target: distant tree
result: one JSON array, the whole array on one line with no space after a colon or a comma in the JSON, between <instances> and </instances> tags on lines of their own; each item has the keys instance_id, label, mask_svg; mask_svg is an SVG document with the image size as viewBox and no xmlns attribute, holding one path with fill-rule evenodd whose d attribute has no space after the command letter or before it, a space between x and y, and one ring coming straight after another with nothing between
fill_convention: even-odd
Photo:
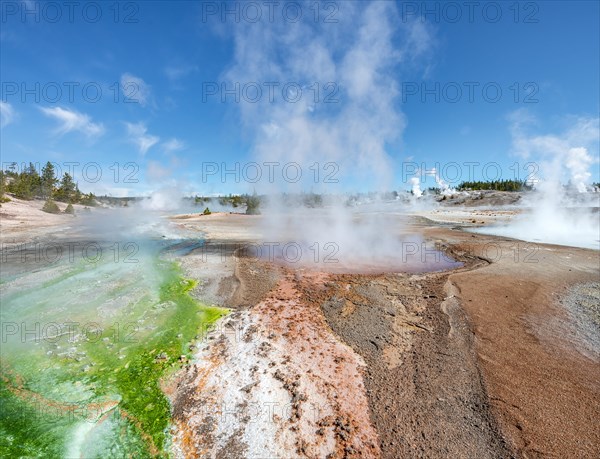
<instances>
[{"instance_id":1,"label":"distant tree","mask_svg":"<svg viewBox=\"0 0 600 459\"><path fill-rule=\"evenodd\" d=\"M55 187L58 182L58 180L55 175L54 165L50 162L47 162L45 166L43 167L41 176L40 185L41 197L46 199L52 196Z\"/></svg>"},{"instance_id":2,"label":"distant tree","mask_svg":"<svg viewBox=\"0 0 600 459\"><path fill-rule=\"evenodd\" d=\"M65 172L58 188L55 193L55 199L58 201L67 202L71 202L76 200L77 194L79 191L77 186L70 174L66 173Z\"/></svg>"},{"instance_id":3,"label":"distant tree","mask_svg":"<svg viewBox=\"0 0 600 459\"><path fill-rule=\"evenodd\" d=\"M13 179L8 187L8 191L12 192L17 198L29 200L34 198L39 191L40 183L40 177L32 162L28 167L19 174L13 173L12 175Z\"/></svg>"},{"instance_id":4,"label":"distant tree","mask_svg":"<svg viewBox=\"0 0 600 459\"><path fill-rule=\"evenodd\" d=\"M257 195L255 191L252 196L246 195L246 214L249 215L259 215L260 213L259 206L260 208L260 199Z\"/></svg>"},{"instance_id":5,"label":"distant tree","mask_svg":"<svg viewBox=\"0 0 600 459\"><path fill-rule=\"evenodd\" d=\"M75 215L75 211L73 205L70 203L69 203L64 211L64 213L71 214Z\"/></svg>"},{"instance_id":6,"label":"distant tree","mask_svg":"<svg viewBox=\"0 0 600 459\"><path fill-rule=\"evenodd\" d=\"M0 197L2 197L5 191L6 187L6 177L4 171L0 170Z\"/></svg>"},{"instance_id":7,"label":"distant tree","mask_svg":"<svg viewBox=\"0 0 600 459\"><path fill-rule=\"evenodd\" d=\"M212 199L208 197L196 196L195 195L194 201L195 205L199 205L210 202L211 200Z\"/></svg>"},{"instance_id":8,"label":"distant tree","mask_svg":"<svg viewBox=\"0 0 600 459\"><path fill-rule=\"evenodd\" d=\"M80 202L82 198L83 194L81 192L78 187L78 185L76 182L75 186L75 190L72 198L72 202Z\"/></svg>"},{"instance_id":9,"label":"distant tree","mask_svg":"<svg viewBox=\"0 0 600 459\"><path fill-rule=\"evenodd\" d=\"M322 207L323 202L322 197L320 194L311 193L303 196L303 203L306 207L313 208L318 207Z\"/></svg>"},{"instance_id":10,"label":"distant tree","mask_svg":"<svg viewBox=\"0 0 600 459\"><path fill-rule=\"evenodd\" d=\"M97 205L96 198L94 194L90 192L90 193L86 194L82 194L82 195L79 201L82 204L88 206L92 206L92 207Z\"/></svg>"},{"instance_id":11,"label":"distant tree","mask_svg":"<svg viewBox=\"0 0 600 459\"><path fill-rule=\"evenodd\" d=\"M0 205L2 204L1 203L10 201L9 197L4 196L4 194L6 190L6 174L2 171L0 169Z\"/></svg>"},{"instance_id":12,"label":"distant tree","mask_svg":"<svg viewBox=\"0 0 600 459\"><path fill-rule=\"evenodd\" d=\"M231 203L234 208L236 208L242 205L243 205L243 199L241 196L237 195L235 196L230 196Z\"/></svg>"},{"instance_id":13,"label":"distant tree","mask_svg":"<svg viewBox=\"0 0 600 459\"><path fill-rule=\"evenodd\" d=\"M351 195L346 199L345 206L348 207L352 207L357 205L359 201L359 196L357 195Z\"/></svg>"},{"instance_id":14,"label":"distant tree","mask_svg":"<svg viewBox=\"0 0 600 459\"><path fill-rule=\"evenodd\" d=\"M48 199L45 203L42 209L44 212L56 214L60 213L60 209L56 203L51 199Z\"/></svg>"},{"instance_id":15,"label":"distant tree","mask_svg":"<svg viewBox=\"0 0 600 459\"><path fill-rule=\"evenodd\" d=\"M461 191L470 190L486 190L507 191L511 192L518 191L527 191L532 189L532 186L523 181L517 180L497 180L493 181L469 181L463 182L457 186L457 190Z\"/></svg>"},{"instance_id":16,"label":"distant tree","mask_svg":"<svg viewBox=\"0 0 600 459\"><path fill-rule=\"evenodd\" d=\"M18 164L17 163L13 161L13 162L8 163L7 168L5 171L5 173L9 176L15 177L17 174L17 172L16 172Z\"/></svg>"},{"instance_id":17,"label":"distant tree","mask_svg":"<svg viewBox=\"0 0 600 459\"><path fill-rule=\"evenodd\" d=\"M211 213L211 212L208 207L206 207L203 212L203 215L210 215Z\"/></svg>"}]
</instances>

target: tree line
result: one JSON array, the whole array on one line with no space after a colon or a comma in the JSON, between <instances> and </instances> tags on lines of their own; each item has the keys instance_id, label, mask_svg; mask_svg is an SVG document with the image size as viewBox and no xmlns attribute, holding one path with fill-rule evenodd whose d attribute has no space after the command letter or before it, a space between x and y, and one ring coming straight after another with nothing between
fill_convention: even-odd
<instances>
[{"instance_id":1,"label":"tree line","mask_svg":"<svg viewBox=\"0 0 600 459\"><path fill-rule=\"evenodd\" d=\"M70 204L79 203L84 205L93 206L97 204L93 193L83 193L79 190L78 185L70 174L64 173L61 179L57 178L54 166L48 161L39 174L32 162L22 172L17 172L9 170L4 171L0 171L0 197L5 203L7 199L3 196L5 192L11 193L17 198L27 200L38 198L44 199L48 201L57 201Z\"/></svg>"},{"instance_id":2,"label":"tree line","mask_svg":"<svg viewBox=\"0 0 600 459\"><path fill-rule=\"evenodd\" d=\"M255 215L260 214L261 197L255 192L251 195L246 194L242 195L234 195L214 197L196 196L193 199L195 205L202 205L211 203L215 198L218 202L221 206L231 205L234 209L246 205L246 214L251 215ZM207 206L202 214L209 215L211 212Z\"/></svg>"},{"instance_id":3,"label":"tree line","mask_svg":"<svg viewBox=\"0 0 600 459\"><path fill-rule=\"evenodd\" d=\"M520 191L528 191L532 189L532 186L528 185L525 181L517 180L496 180L494 181L465 181L459 184L456 189L459 191L474 190L489 190L513 192Z\"/></svg>"}]
</instances>

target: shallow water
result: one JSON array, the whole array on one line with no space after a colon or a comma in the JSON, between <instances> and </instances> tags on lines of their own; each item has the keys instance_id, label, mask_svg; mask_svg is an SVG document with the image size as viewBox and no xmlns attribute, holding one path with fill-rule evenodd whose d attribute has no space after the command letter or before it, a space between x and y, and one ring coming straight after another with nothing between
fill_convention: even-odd
<instances>
[{"instance_id":1,"label":"shallow water","mask_svg":"<svg viewBox=\"0 0 600 459\"><path fill-rule=\"evenodd\" d=\"M196 283L183 278L177 264L164 258L181 256L181 248L197 245L199 241L189 243L142 239L128 247L115 247L113 243L95 243L95 252L72 251L73 257L65 249L57 259L36 257L36 250L29 247L25 253L16 251L2 258L0 333L2 366L0 384L0 457L84 457L139 457L163 455L168 446L169 404L159 386L159 379L178 369L180 356L190 356L189 344L203 328L224 314L225 310L206 307L193 300L188 292ZM90 246L90 240L78 241L79 246Z\"/></svg>"},{"instance_id":2,"label":"shallow water","mask_svg":"<svg viewBox=\"0 0 600 459\"><path fill-rule=\"evenodd\" d=\"M518 239L529 242L552 244L600 250L600 216L597 208L582 208L558 209L556 214L543 218L535 214L527 214L517 217L508 224L488 226L477 228L469 228L465 230L482 234L494 235Z\"/></svg>"},{"instance_id":3,"label":"shallow water","mask_svg":"<svg viewBox=\"0 0 600 459\"><path fill-rule=\"evenodd\" d=\"M281 244L275 247L258 244L245 246L238 254L248 257L257 258L295 268L342 274L419 273L439 272L458 268L463 266L462 262L456 261L443 251L417 237L396 242L385 254L383 250L377 250L370 253L363 248L356 250L348 245L332 243L316 244L309 245L293 242Z\"/></svg>"}]
</instances>

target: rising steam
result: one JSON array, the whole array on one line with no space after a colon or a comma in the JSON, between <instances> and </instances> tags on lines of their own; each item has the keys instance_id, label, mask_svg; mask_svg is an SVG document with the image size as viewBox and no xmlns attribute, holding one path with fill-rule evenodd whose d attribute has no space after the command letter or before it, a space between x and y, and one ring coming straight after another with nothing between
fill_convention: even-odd
<instances>
[{"instance_id":1,"label":"rising steam","mask_svg":"<svg viewBox=\"0 0 600 459\"><path fill-rule=\"evenodd\" d=\"M600 196L596 193L587 193L593 190L588 182L591 176L590 167L599 161L589 151L597 152L600 127L599 118L579 118L571 122L570 126L560 135L534 135L529 132L531 126L535 124L535 119L525 111L517 111L510 116L514 153L520 157L534 162L538 168L535 179L535 191L525 200L524 205L529 207L530 211L516 219L509 225L501 228L488 228L481 231L530 241L552 243L600 249L600 222L598 211Z\"/></svg>"},{"instance_id":2,"label":"rising steam","mask_svg":"<svg viewBox=\"0 0 600 459\"><path fill-rule=\"evenodd\" d=\"M368 190L389 190L394 188L391 159L387 152L388 147L399 142L405 124L404 117L398 108L398 64L411 63L429 47L430 38L423 22L406 23L400 20L395 4L391 2L340 2L338 24L318 23L308 20L295 23L276 22L258 27L248 24L237 24L234 34L236 59L225 76L228 81L249 82L279 82L279 89L289 82L301 84L303 96L295 103L284 100L277 91L273 103L263 99L258 103L240 103L241 119L253 139L253 152L256 162L297 163L303 171L302 179L295 183L281 179L272 184L257 184L257 191L271 195L265 212L265 236L273 241L292 240L306 245L336 243L341 257L374 257L393 254L398 236L390 236L398 230L371 215L357 219L342 200L328 202L322 211L305 214L297 209L289 209L289 204L277 197L283 192L313 191L331 193L356 189L358 184ZM314 168L333 163L338 171L334 183L315 179ZM314 84L318 84L321 92L315 101ZM360 247L370 247L368 252L356 254ZM396 46L399 39L403 46Z\"/></svg>"}]
</instances>

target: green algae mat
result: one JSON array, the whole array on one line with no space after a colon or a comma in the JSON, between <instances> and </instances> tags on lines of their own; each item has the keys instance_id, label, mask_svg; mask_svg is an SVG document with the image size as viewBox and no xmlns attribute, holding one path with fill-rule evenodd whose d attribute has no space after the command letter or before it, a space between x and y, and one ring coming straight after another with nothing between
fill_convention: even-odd
<instances>
[{"instance_id":1,"label":"green algae mat","mask_svg":"<svg viewBox=\"0 0 600 459\"><path fill-rule=\"evenodd\" d=\"M124 457L169 457L170 404L160 386L162 381L176 371L191 355L190 346L208 326L226 313L226 309L204 306L189 295L197 283L184 277L177 263L160 258L157 245L148 244L137 253L135 260L67 260L39 268L35 266L0 284L0 350L1 362L0 393L0 457L89 458Z\"/></svg>"}]
</instances>

